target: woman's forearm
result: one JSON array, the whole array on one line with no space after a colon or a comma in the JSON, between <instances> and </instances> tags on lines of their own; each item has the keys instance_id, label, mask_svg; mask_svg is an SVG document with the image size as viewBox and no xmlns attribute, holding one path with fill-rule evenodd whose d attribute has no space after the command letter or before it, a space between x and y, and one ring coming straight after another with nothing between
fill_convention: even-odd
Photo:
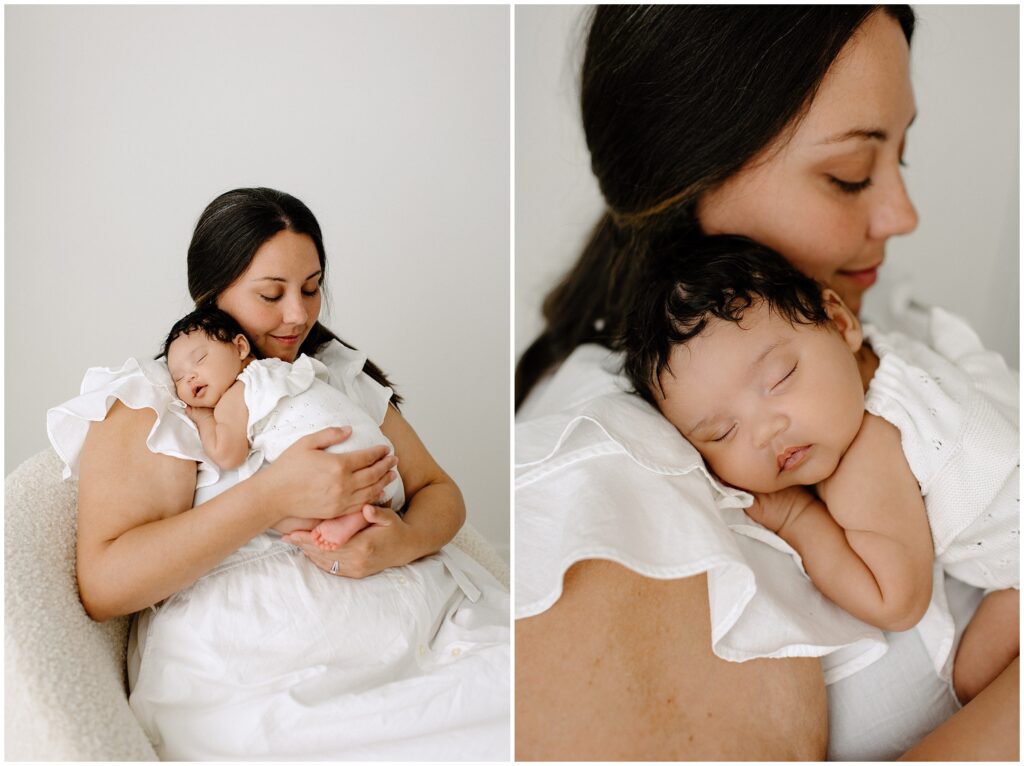
<instances>
[{"instance_id":1,"label":"woman's forearm","mask_svg":"<svg viewBox=\"0 0 1024 766\"><path fill-rule=\"evenodd\" d=\"M900 760L919 761L1002 761L1019 762L1019 689L1020 679L1019 658L1017 658L990 684L964 707L902 756Z\"/></svg>"},{"instance_id":2,"label":"woman's forearm","mask_svg":"<svg viewBox=\"0 0 1024 766\"><path fill-rule=\"evenodd\" d=\"M134 612L152 605L189 586L240 547L274 523L277 516L263 499L258 475L197 507L128 530L115 539L96 544L87 552L79 545L79 584L83 602L91 617L99 621Z\"/></svg>"},{"instance_id":3,"label":"woman's forearm","mask_svg":"<svg viewBox=\"0 0 1024 766\"><path fill-rule=\"evenodd\" d=\"M244 543L283 516L277 491L263 476L254 477L197 508L191 508L195 491L197 468L194 462L148 451L145 440L156 418L152 410L132 410L117 402L105 420L91 425L82 451L78 497L77 562L78 585L84 607L94 619L101 620L143 609L187 586Z\"/></svg>"},{"instance_id":4,"label":"woman's forearm","mask_svg":"<svg viewBox=\"0 0 1024 766\"><path fill-rule=\"evenodd\" d=\"M452 480L435 482L422 488L410 499L403 519L412 533L411 546L412 560L436 552L453 538L465 521L465 505L461 492Z\"/></svg>"}]
</instances>

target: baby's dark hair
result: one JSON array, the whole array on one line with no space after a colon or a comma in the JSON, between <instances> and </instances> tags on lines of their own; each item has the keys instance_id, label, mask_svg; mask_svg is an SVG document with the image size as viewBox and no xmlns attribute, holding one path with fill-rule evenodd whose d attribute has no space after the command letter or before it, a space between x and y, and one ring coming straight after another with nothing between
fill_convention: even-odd
<instances>
[{"instance_id":1,"label":"baby's dark hair","mask_svg":"<svg viewBox=\"0 0 1024 766\"><path fill-rule=\"evenodd\" d=\"M166 358L170 346L174 340L181 336L198 330L204 333L207 337L224 342L230 343L240 334L248 338L239 324L232 316L220 309L211 306L196 309L179 320L173 325L164 343L161 351L154 359ZM250 342L251 351L256 354L255 346Z\"/></svg>"},{"instance_id":2,"label":"baby's dark hair","mask_svg":"<svg viewBox=\"0 0 1024 766\"><path fill-rule=\"evenodd\" d=\"M672 347L686 343L703 332L711 318L738 323L746 310L760 301L765 301L770 309L793 324L824 325L830 321L819 284L793 267L777 252L745 237L730 235L705 236L684 233L677 236L669 234L652 243L644 289L634 296L617 346L626 352L624 370L639 396L656 405L655 386L664 395L659 376L667 368Z\"/></svg>"}]
</instances>

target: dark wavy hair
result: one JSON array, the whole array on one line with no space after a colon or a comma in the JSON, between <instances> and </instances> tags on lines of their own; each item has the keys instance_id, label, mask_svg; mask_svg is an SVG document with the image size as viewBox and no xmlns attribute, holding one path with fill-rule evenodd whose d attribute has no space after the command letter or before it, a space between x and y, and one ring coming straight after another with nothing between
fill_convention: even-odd
<instances>
[{"instance_id":1,"label":"dark wavy hair","mask_svg":"<svg viewBox=\"0 0 1024 766\"><path fill-rule=\"evenodd\" d=\"M624 371L639 395L656 406L655 387L664 395L660 382L661 373L667 368L672 349L700 335L714 319L738 323L749 308L764 301L773 312L794 324L825 326L831 321L822 296L822 286L790 265L779 253L745 237L730 235L702 236L684 232L682 236L662 235L652 241L646 269L645 290L627 310L620 334L612 344L625 352Z\"/></svg>"},{"instance_id":2,"label":"dark wavy hair","mask_svg":"<svg viewBox=\"0 0 1024 766\"><path fill-rule=\"evenodd\" d=\"M156 359L166 358L170 346L175 339L198 330L204 333L207 337L230 344L238 335L243 335L248 340L253 354L258 356L258 352L247 335L235 319L228 313L212 305L208 305L191 312L176 322L169 332Z\"/></svg>"},{"instance_id":3,"label":"dark wavy hair","mask_svg":"<svg viewBox=\"0 0 1024 766\"><path fill-rule=\"evenodd\" d=\"M521 357L516 368L515 403L517 409L537 381L581 344L595 342L611 347L634 291L643 290L644 258L649 239L661 230L700 230L695 208L703 195L722 184L779 137L800 123L832 62L866 19L877 10L897 21L909 43L916 21L910 6L791 6L601 5L592 13L581 76L581 113L592 167L607 205L579 259L542 303L546 328Z\"/></svg>"},{"instance_id":4,"label":"dark wavy hair","mask_svg":"<svg viewBox=\"0 0 1024 766\"><path fill-rule=\"evenodd\" d=\"M259 248L274 235L285 230L309 236L315 245L321 270L320 285L325 281L327 265L321 230L315 217L306 205L292 195L271 188L237 188L222 194L209 203L196 224L187 255L188 285L190 294L197 308L213 307L220 294L238 279L248 267ZM316 320L298 352L313 356L328 342L335 339L350 348L354 348ZM386 387L395 388L380 368L368 359L363 370L375 381ZM395 392L390 400L396 406L402 402L402 398Z\"/></svg>"}]
</instances>

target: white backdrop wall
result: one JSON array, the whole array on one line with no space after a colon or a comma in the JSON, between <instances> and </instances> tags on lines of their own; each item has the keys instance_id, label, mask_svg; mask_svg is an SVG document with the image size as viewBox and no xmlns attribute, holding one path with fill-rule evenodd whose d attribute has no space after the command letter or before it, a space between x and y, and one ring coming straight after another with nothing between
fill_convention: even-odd
<instances>
[{"instance_id":1,"label":"white backdrop wall","mask_svg":"<svg viewBox=\"0 0 1024 766\"><path fill-rule=\"evenodd\" d=\"M905 178L922 223L911 236L890 240L879 284L910 280L915 297L966 316L988 346L1001 352L1013 368L1019 367L1019 14L1018 6L914 6L919 18L912 45L912 71L919 117L908 133ZM518 6L515 13L516 78L515 109L516 170L515 353L517 358L543 328L539 308L544 296L578 256L604 205L591 172L579 115L577 84L584 42L586 8Z\"/></svg>"},{"instance_id":2,"label":"white backdrop wall","mask_svg":"<svg viewBox=\"0 0 1024 766\"><path fill-rule=\"evenodd\" d=\"M275 7L269 6L87 7L8 6L5 10L6 117L5 232L5 473L45 446L44 410L75 395L86 367L118 365L129 355L153 355L173 321L190 309L184 259L195 221L209 200L232 187L262 185L286 190L303 200L320 220L328 255L328 326L375 359L407 398L403 412L465 493L471 522L507 556L509 539L509 299L509 8L500 7Z\"/></svg>"}]
</instances>

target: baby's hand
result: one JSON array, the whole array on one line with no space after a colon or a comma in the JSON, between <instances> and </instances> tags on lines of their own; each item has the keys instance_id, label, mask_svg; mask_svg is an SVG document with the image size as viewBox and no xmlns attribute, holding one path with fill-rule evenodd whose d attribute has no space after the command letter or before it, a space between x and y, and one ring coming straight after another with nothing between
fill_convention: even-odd
<instances>
[{"instance_id":1,"label":"baby's hand","mask_svg":"<svg viewBox=\"0 0 1024 766\"><path fill-rule=\"evenodd\" d=\"M771 493L754 493L754 504L745 510L748 516L772 531L784 536L785 528L793 523L796 519L815 499L807 487L800 486L793 486Z\"/></svg>"},{"instance_id":2,"label":"baby's hand","mask_svg":"<svg viewBox=\"0 0 1024 766\"><path fill-rule=\"evenodd\" d=\"M190 405L186 405L186 413L190 419L198 425L203 420L212 419L214 416L214 412L213 408L201 407L193 407Z\"/></svg>"}]
</instances>

